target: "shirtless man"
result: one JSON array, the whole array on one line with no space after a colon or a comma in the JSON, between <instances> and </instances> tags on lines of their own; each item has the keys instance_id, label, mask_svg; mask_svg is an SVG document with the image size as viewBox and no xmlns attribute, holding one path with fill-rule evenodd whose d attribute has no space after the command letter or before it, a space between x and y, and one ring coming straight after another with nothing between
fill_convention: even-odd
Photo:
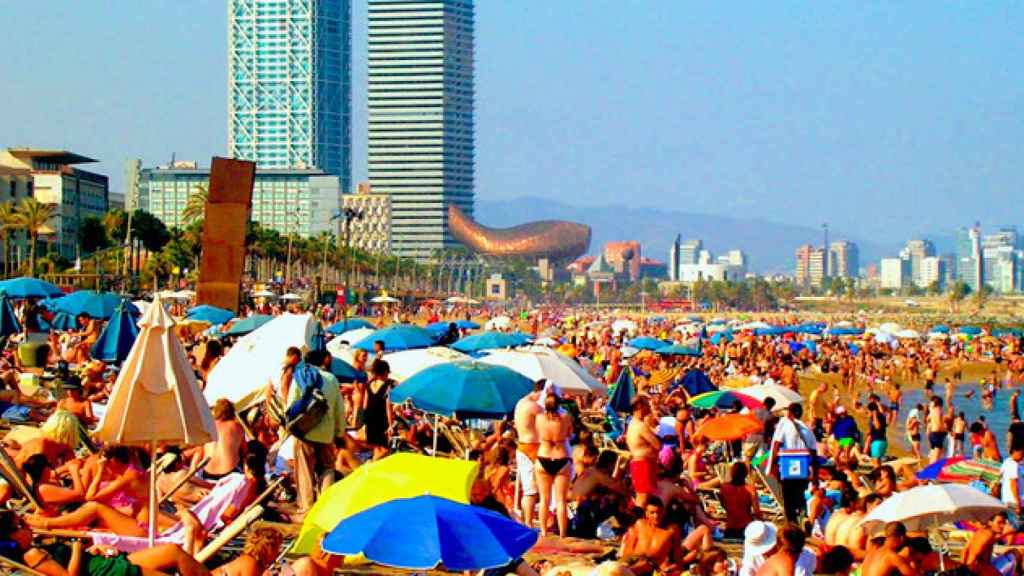
<instances>
[{"instance_id":1,"label":"shirtless man","mask_svg":"<svg viewBox=\"0 0 1024 576\"><path fill-rule=\"evenodd\" d=\"M663 574L673 574L677 572L677 564L682 558L682 540L677 526L662 527L665 511L662 503L656 496L649 496L644 507L644 518L637 521L624 535L620 551L620 558L623 563L627 564L631 571L638 576L650 575L657 571Z\"/></svg>"},{"instance_id":2,"label":"shirtless man","mask_svg":"<svg viewBox=\"0 0 1024 576\"><path fill-rule=\"evenodd\" d=\"M1007 530L1007 516L1005 512L998 512L989 522L972 534L970 541L964 550L963 563L970 569L971 573L980 576L997 576L1001 573L992 565L992 558L993 548L999 537Z\"/></svg>"},{"instance_id":3,"label":"shirtless man","mask_svg":"<svg viewBox=\"0 0 1024 576\"><path fill-rule=\"evenodd\" d=\"M816 436L820 438L822 435L824 417L829 412L828 405L827 389L828 385L823 380L816 389L812 391L809 400L810 409L809 414L809 423Z\"/></svg>"},{"instance_id":4,"label":"shirtless man","mask_svg":"<svg viewBox=\"0 0 1024 576\"><path fill-rule=\"evenodd\" d=\"M790 524L781 529L778 536L778 543L775 551L758 570L757 576L790 576L798 573L798 562L803 551L806 538L802 530L794 525Z\"/></svg>"},{"instance_id":5,"label":"shirtless man","mask_svg":"<svg viewBox=\"0 0 1024 576\"><path fill-rule=\"evenodd\" d=\"M538 499L538 494L535 471L535 464L538 450L540 445L536 424L536 417L543 411L538 402L545 383L543 379L535 382L533 391L518 401L514 411L514 424L517 436L516 464L518 476L522 491L522 512L525 525L532 526L534 510Z\"/></svg>"},{"instance_id":6,"label":"shirtless man","mask_svg":"<svg viewBox=\"0 0 1024 576\"><path fill-rule=\"evenodd\" d=\"M900 522L892 522L887 525L885 531L885 541L884 545L868 554L861 565L860 572L862 576L915 576L921 573L913 567L909 560L899 554L906 541L906 527Z\"/></svg>"},{"instance_id":7,"label":"shirtless man","mask_svg":"<svg viewBox=\"0 0 1024 576\"><path fill-rule=\"evenodd\" d=\"M632 417L626 432L626 441L631 456L630 469L631 478L636 495L636 505L643 508L649 495L654 494L657 488L658 464L657 456L660 450L661 444L655 432L656 426L648 399L640 395L634 400L632 408Z\"/></svg>"},{"instance_id":8,"label":"shirtless man","mask_svg":"<svg viewBox=\"0 0 1024 576\"><path fill-rule=\"evenodd\" d=\"M193 460L194 464L198 464L197 458L209 457L209 460L197 476L202 480L215 481L232 472L241 472L240 464L246 448L244 430L240 423L236 420L234 408L230 401L222 398L216 401L212 409L218 439L204 445L201 453L197 453Z\"/></svg>"},{"instance_id":9,"label":"shirtless man","mask_svg":"<svg viewBox=\"0 0 1024 576\"><path fill-rule=\"evenodd\" d=\"M538 485L541 535L546 536L552 497L555 505L559 535L564 538L567 534L568 528L567 504L572 465L567 441L572 435L572 416L559 408L558 397L554 389L549 387L544 400L544 411L535 418L536 429L540 442L536 461L539 466L535 471Z\"/></svg>"},{"instance_id":10,"label":"shirtless man","mask_svg":"<svg viewBox=\"0 0 1024 576\"><path fill-rule=\"evenodd\" d=\"M943 402L941 398L936 397L932 397L928 407L927 424L928 438L930 450L929 455L929 462L933 463L942 457L948 433L943 412Z\"/></svg>"},{"instance_id":11,"label":"shirtless man","mask_svg":"<svg viewBox=\"0 0 1024 576\"><path fill-rule=\"evenodd\" d=\"M57 403L57 410L65 410L76 416L84 427L89 428L97 422L92 410L92 403L83 397L83 391L80 379L76 376L71 376L63 382L63 388L67 395Z\"/></svg>"},{"instance_id":12,"label":"shirtless man","mask_svg":"<svg viewBox=\"0 0 1024 576\"><path fill-rule=\"evenodd\" d=\"M998 462L1002 460L1001 454L999 448L995 435L984 423L978 421L971 424L970 429L971 433L980 437L982 452L984 458Z\"/></svg>"}]
</instances>

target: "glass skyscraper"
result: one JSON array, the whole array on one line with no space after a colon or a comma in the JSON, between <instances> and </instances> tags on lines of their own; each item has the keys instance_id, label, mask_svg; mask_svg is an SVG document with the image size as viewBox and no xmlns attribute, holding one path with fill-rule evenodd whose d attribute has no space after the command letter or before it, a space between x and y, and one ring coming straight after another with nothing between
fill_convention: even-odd
<instances>
[{"instance_id":1,"label":"glass skyscraper","mask_svg":"<svg viewBox=\"0 0 1024 576\"><path fill-rule=\"evenodd\" d=\"M340 177L343 190L350 190L351 27L350 22L350 0L228 0L229 153L233 158L255 160L259 169L318 169Z\"/></svg>"},{"instance_id":2,"label":"glass skyscraper","mask_svg":"<svg viewBox=\"0 0 1024 576\"><path fill-rule=\"evenodd\" d=\"M369 177L375 192L389 194L392 202L392 248L397 254L423 259L431 257L436 250L457 245L448 230L447 205L454 204L472 217L474 196L474 6L472 0L369 0L368 71L368 156Z\"/></svg>"}]
</instances>

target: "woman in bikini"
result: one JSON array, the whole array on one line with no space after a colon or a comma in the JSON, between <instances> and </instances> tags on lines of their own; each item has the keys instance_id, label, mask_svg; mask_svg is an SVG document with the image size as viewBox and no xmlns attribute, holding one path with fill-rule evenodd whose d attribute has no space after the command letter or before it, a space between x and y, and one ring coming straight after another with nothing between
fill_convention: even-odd
<instances>
[{"instance_id":1,"label":"woman in bikini","mask_svg":"<svg viewBox=\"0 0 1024 576\"><path fill-rule=\"evenodd\" d=\"M538 467L536 471L539 490L540 523L542 536L547 536L552 490L554 497L559 535L565 537L568 529L567 502L571 471L571 460L566 441L572 435L572 421L569 415L559 409L557 396L553 390L549 390L544 400L544 411L536 417L536 422L540 445L537 458Z\"/></svg>"},{"instance_id":2,"label":"woman in bikini","mask_svg":"<svg viewBox=\"0 0 1024 576\"><path fill-rule=\"evenodd\" d=\"M38 511L44 514L53 514L65 506L83 501L85 494L85 489L81 476L80 466L77 460L70 460L65 469L72 482L72 488L63 487L57 480L55 470L45 454L36 454L27 458L21 466L29 481L31 490L44 509Z\"/></svg>"}]
</instances>

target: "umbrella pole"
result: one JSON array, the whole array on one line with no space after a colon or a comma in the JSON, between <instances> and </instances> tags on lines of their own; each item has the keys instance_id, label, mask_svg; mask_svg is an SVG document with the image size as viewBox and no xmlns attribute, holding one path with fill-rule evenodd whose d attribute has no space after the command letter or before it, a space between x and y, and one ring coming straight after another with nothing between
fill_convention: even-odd
<instances>
[{"instance_id":1,"label":"umbrella pole","mask_svg":"<svg viewBox=\"0 0 1024 576\"><path fill-rule=\"evenodd\" d=\"M155 536L157 505L156 480L157 474L157 467L155 462L156 448L156 440L150 442L151 461L150 474L149 522L148 537L148 544L151 549L155 543Z\"/></svg>"},{"instance_id":2,"label":"umbrella pole","mask_svg":"<svg viewBox=\"0 0 1024 576\"><path fill-rule=\"evenodd\" d=\"M439 417L435 412L434 417L433 437L432 456L436 458L438 441L438 425Z\"/></svg>"}]
</instances>

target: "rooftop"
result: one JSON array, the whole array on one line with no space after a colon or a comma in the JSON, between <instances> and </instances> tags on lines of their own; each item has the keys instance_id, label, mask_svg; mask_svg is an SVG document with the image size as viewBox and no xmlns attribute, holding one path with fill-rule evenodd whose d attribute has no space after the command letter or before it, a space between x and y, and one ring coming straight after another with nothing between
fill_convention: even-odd
<instances>
[{"instance_id":1,"label":"rooftop","mask_svg":"<svg viewBox=\"0 0 1024 576\"><path fill-rule=\"evenodd\" d=\"M10 155L28 162L35 161L41 161L49 164L66 165L89 163L94 163L99 161L97 160L65 150L41 149L22 147L20 148L8 148L7 151Z\"/></svg>"}]
</instances>

